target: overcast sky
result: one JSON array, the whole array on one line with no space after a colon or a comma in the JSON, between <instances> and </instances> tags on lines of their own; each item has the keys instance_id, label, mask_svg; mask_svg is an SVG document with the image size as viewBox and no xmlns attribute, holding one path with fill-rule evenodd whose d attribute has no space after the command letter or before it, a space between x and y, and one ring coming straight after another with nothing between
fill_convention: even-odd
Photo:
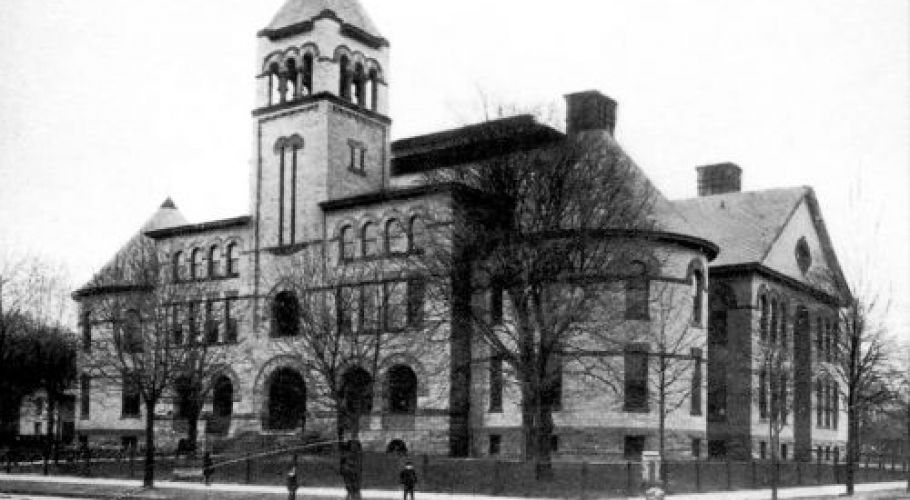
<instances>
[{"instance_id":1,"label":"overcast sky","mask_svg":"<svg viewBox=\"0 0 910 500\"><path fill-rule=\"evenodd\" d=\"M397 139L479 120L480 97L523 106L560 104L565 93L596 88L619 101L617 137L670 199L695 196L695 165L731 160L743 166L745 190L810 185L817 191L825 219L848 275L863 272L883 288L893 288L892 327L910 338L910 64L910 3L905 0L730 1L488 0L361 0L392 47L391 87L393 134ZM35 252L68 265L76 282L86 281L169 195L192 222L248 214L248 161L251 155L251 110L254 93L255 32L266 25L283 0L0 0L0 254Z\"/></svg>"}]
</instances>

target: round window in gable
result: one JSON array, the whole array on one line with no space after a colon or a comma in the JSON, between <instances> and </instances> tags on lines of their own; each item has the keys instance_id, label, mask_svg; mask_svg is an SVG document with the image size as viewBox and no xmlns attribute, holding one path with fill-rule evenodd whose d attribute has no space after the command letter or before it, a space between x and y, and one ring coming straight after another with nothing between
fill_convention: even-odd
<instances>
[{"instance_id":1,"label":"round window in gable","mask_svg":"<svg viewBox=\"0 0 910 500\"><path fill-rule=\"evenodd\" d=\"M809 246L804 237L797 242L795 251L795 255L798 266L802 273L806 273L811 265L812 258Z\"/></svg>"}]
</instances>

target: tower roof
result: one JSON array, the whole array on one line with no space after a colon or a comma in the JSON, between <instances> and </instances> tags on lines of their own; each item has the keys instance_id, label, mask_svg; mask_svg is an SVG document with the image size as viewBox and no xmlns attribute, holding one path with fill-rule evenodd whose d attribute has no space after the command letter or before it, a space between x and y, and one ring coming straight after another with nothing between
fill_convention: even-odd
<instances>
[{"instance_id":1,"label":"tower roof","mask_svg":"<svg viewBox=\"0 0 910 500\"><path fill-rule=\"evenodd\" d=\"M352 27L374 37L381 37L380 33L360 4L358 0L287 0L269 24L260 34L271 38L276 36L280 37L282 33L323 17L333 17L338 19L344 24Z\"/></svg>"},{"instance_id":2,"label":"tower roof","mask_svg":"<svg viewBox=\"0 0 910 500\"><path fill-rule=\"evenodd\" d=\"M188 221L178 209L171 198L167 198L157 211L146 221L141 228L141 232L146 232L189 224Z\"/></svg>"}]
</instances>

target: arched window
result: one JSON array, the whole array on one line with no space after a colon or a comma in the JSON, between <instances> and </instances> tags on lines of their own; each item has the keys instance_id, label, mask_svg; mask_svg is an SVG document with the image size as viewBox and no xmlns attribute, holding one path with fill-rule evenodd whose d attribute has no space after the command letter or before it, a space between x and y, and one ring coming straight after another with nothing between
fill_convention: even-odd
<instances>
[{"instance_id":1,"label":"arched window","mask_svg":"<svg viewBox=\"0 0 910 500\"><path fill-rule=\"evenodd\" d=\"M704 277L702 271L696 268L693 272L692 288L693 297L692 306L692 323L697 326L701 326L703 322L704 296Z\"/></svg>"},{"instance_id":2,"label":"arched window","mask_svg":"<svg viewBox=\"0 0 910 500\"><path fill-rule=\"evenodd\" d=\"M303 58L302 79L302 84L301 95L312 95L313 91L313 82L314 56L310 53L306 53Z\"/></svg>"},{"instance_id":3,"label":"arched window","mask_svg":"<svg viewBox=\"0 0 910 500\"><path fill-rule=\"evenodd\" d=\"M362 257L368 257L377 256L379 253L379 249L376 225L368 221L363 227L362 232Z\"/></svg>"},{"instance_id":4,"label":"arched window","mask_svg":"<svg viewBox=\"0 0 910 500\"><path fill-rule=\"evenodd\" d=\"M223 375L216 378L212 386L212 417L209 421L205 431L211 434L220 435L228 434L233 407L233 386L231 380L227 377Z\"/></svg>"},{"instance_id":5,"label":"arched window","mask_svg":"<svg viewBox=\"0 0 910 500\"><path fill-rule=\"evenodd\" d=\"M779 330L780 328L780 345L785 349L788 345L788 304L782 300L779 305L780 309Z\"/></svg>"},{"instance_id":6,"label":"arched window","mask_svg":"<svg viewBox=\"0 0 910 500\"><path fill-rule=\"evenodd\" d=\"M340 57L339 66L340 77L339 88L339 96L343 99L351 100L351 82L352 78L350 64L350 59L345 55Z\"/></svg>"},{"instance_id":7,"label":"arched window","mask_svg":"<svg viewBox=\"0 0 910 500\"><path fill-rule=\"evenodd\" d=\"M397 219L391 219L386 224L385 238L386 250L388 254L400 254L407 253L408 249L408 240L407 235L399 220Z\"/></svg>"},{"instance_id":8,"label":"arched window","mask_svg":"<svg viewBox=\"0 0 910 500\"><path fill-rule=\"evenodd\" d=\"M626 283L626 308L625 315L626 319L639 320L646 320L649 318L650 290L650 286L647 267L641 261L635 261L631 263Z\"/></svg>"},{"instance_id":9,"label":"arched window","mask_svg":"<svg viewBox=\"0 0 910 500\"><path fill-rule=\"evenodd\" d=\"M183 278L182 262L183 258L183 253L179 251L173 254L172 261L172 270L173 268L172 278L174 282L180 282Z\"/></svg>"},{"instance_id":10,"label":"arched window","mask_svg":"<svg viewBox=\"0 0 910 500\"><path fill-rule=\"evenodd\" d=\"M376 69L372 69L369 74L369 109L376 111L378 110L378 89L379 81L378 72Z\"/></svg>"},{"instance_id":11,"label":"arched window","mask_svg":"<svg viewBox=\"0 0 910 500\"><path fill-rule=\"evenodd\" d=\"M289 59L286 64L287 68L287 71L285 75L286 82L284 93L284 101L294 101L299 95L297 63L294 59Z\"/></svg>"},{"instance_id":12,"label":"arched window","mask_svg":"<svg viewBox=\"0 0 910 500\"><path fill-rule=\"evenodd\" d=\"M355 241L353 228L350 226L345 226L340 233L340 255L342 261L352 261L355 257Z\"/></svg>"},{"instance_id":13,"label":"arched window","mask_svg":"<svg viewBox=\"0 0 910 500\"><path fill-rule=\"evenodd\" d=\"M760 319L759 323L760 331L760 339L762 342L766 342L768 338L769 316L769 309L767 296L763 294L759 298Z\"/></svg>"},{"instance_id":14,"label":"arched window","mask_svg":"<svg viewBox=\"0 0 910 500\"><path fill-rule=\"evenodd\" d=\"M271 337L292 337L299 335L300 308L300 304L295 294L291 292L285 291L277 294L272 303L272 310Z\"/></svg>"},{"instance_id":15,"label":"arched window","mask_svg":"<svg viewBox=\"0 0 910 500\"><path fill-rule=\"evenodd\" d=\"M771 299L770 324L770 343L775 344L778 339L779 306L778 301L775 297Z\"/></svg>"},{"instance_id":16,"label":"arched window","mask_svg":"<svg viewBox=\"0 0 910 500\"><path fill-rule=\"evenodd\" d=\"M306 386L303 378L297 371L290 368L282 368L273 373L270 379L268 394L268 409L267 428L271 430L292 430L304 426L306 407Z\"/></svg>"},{"instance_id":17,"label":"arched window","mask_svg":"<svg viewBox=\"0 0 910 500\"><path fill-rule=\"evenodd\" d=\"M367 371L359 367L352 367L345 372L342 377L341 391L343 400L342 407L349 418L366 414L372 411L373 389L373 379Z\"/></svg>"},{"instance_id":18,"label":"arched window","mask_svg":"<svg viewBox=\"0 0 910 500\"><path fill-rule=\"evenodd\" d=\"M387 377L387 401L388 409L391 413L400 414L412 414L416 412L417 402L417 377L413 370L409 367L404 365L395 365L388 370Z\"/></svg>"},{"instance_id":19,"label":"arched window","mask_svg":"<svg viewBox=\"0 0 910 500\"><path fill-rule=\"evenodd\" d=\"M236 243L230 243L226 248L225 255L226 267L226 276L235 277L239 275L239 254Z\"/></svg>"},{"instance_id":20,"label":"arched window","mask_svg":"<svg viewBox=\"0 0 910 500\"><path fill-rule=\"evenodd\" d=\"M365 85L366 81L366 77L363 65L358 62L355 66L352 85L352 94L354 98L354 102L359 106L366 106L366 90Z\"/></svg>"},{"instance_id":21,"label":"arched window","mask_svg":"<svg viewBox=\"0 0 910 500\"><path fill-rule=\"evenodd\" d=\"M208 278L214 278L218 277L221 271L220 258L220 248L216 245L212 245L209 250L208 255Z\"/></svg>"},{"instance_id":22,"label":"arched window","mask_svg":"<svg viewBox=\"0 0 910 500\"><path fill-rule=\"evenodd\" d=\"M203 258L202 251L197 248L192 250L191 254L190 265L190 274L189 278L193 280L201 278L201 274L203 263Z\"/></svg>"},{"instance_id":23,"label":"arched window","mask_svg":"<svg viewBox=\"0 0 910 500\"><path fill-rule=\"evenodd\" d=\"M283 89L282 80L280 76L280 66L276 63L272 63L269 68L269 105L275 105L283 101Z\"/></svg>"}]
</instances>

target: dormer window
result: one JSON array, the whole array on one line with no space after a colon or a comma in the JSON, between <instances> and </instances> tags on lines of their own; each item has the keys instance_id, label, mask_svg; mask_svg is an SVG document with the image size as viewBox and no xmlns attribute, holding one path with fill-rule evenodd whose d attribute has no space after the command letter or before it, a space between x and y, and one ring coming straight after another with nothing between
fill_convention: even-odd
<instances>
[{"instance_id":1,"label":"dormer window","mask_svg":"<svg viewBox=\"0 0 910 500\"><path fill-rule=\"evenodd\" d=\"M804 274L806 274L812 262L811 251L805 237L802 237L798 242L795 249L795 255L797 264L800 270Z\"/></svg>"}]
</instances>

